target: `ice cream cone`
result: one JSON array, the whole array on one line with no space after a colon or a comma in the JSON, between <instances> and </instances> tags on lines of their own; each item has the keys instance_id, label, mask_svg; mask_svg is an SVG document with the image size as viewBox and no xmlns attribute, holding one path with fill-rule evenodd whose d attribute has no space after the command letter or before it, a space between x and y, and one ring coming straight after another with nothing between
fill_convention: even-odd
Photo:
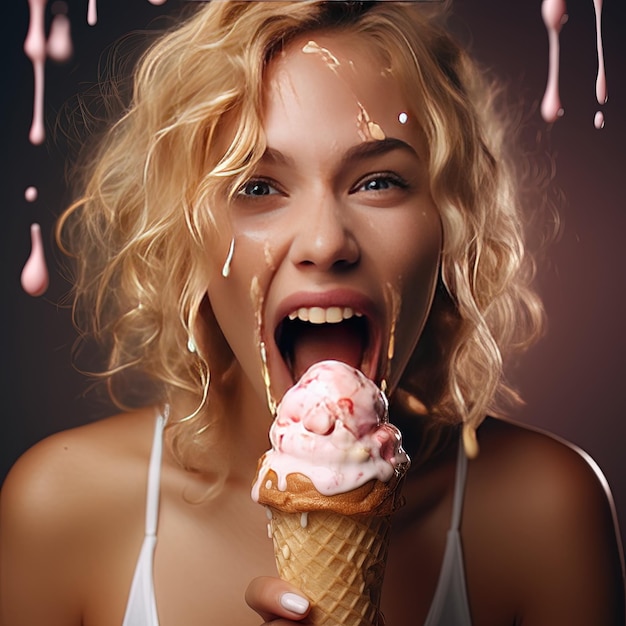
<instances>
[{"instance_id":1,"label":"ice cream cone","mask_svg":"<svg viewBox=\"0 0 626 626\"><path fill-rule=\"evenodd\" d=\"M270 431L271 449L261 457L252 489L252 498L267 508L269 518L269 533L273 540L279 576L298 587L311 600L311 612L304 623L320 626L381 626L380 600L390 534L390 516L401 504L401 486L410 462L401 445L401 435L397 428L389 423L386 398L374 383L357 370L341 362L325 361L313 365L295 386L285 393Z\"/></svg>"},{"instance_id":2,"label":"ice cream cone","mask_svg":"<svg viewBox=\"0 0 626 626\"><path fill-rule=\"evenodd\" d=\"M268 507L271 517L269 525L274 545L277 567L279 576L297 586L311 600L312 608L307 622L316 626L379 626L380 600L390 533L390 516L344 515L331 511L312 511L308 513L289 513Z\"/></svg>"}]
</instances>

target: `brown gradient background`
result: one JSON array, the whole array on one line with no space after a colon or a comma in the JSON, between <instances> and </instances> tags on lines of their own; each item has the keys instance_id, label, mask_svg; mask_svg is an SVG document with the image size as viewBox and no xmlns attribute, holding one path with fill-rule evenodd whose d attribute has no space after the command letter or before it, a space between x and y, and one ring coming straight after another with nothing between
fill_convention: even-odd
<instances>
[{"instance_id":1,"label":"brown gradient background","mask_svg":"<svg viewBox=\"0 0 626 626\"><path fill-rule=\"evenodd\" d=\"M626 523L625 434L623 402L625 363L624 257L626 225L624 147L626 137L626 4L621 0L605 0L603 24L609 101L604 107L606 128L594 130L596 57L593 0L569 0L569 21L562 30L561 93L566 116L550 128L537 114L547 75L547 38L540 14L540 0L453 0L456 10L455 27L479 58L508 84L512 101L522 105L526 150L540 155L542 164L554 163L552 200L560 196L554 189L561 188L561 233L539 264L539 285L547 307L550 324L546 338L526 356L513 378L526 400L526 406L514 416L521 421L552 431L582 447L595 458L610 482L623 527ZM85 380L70 367L73 336L69 312L56 306L67 288L56 268L51 230L54 219L65 200L63 141L48 140L44 146L32 147L27 141L32 105L32 68L21 49L28 22L27 0L12 0L3 6L2 41L3 65L0 91L2 248L2 396L0 428L0 480L20 453L47 434L108 414L111 409L93 397L84 397ZM162 7L154 7L145 0L99 0L99 24L90 28L86 23L87 0L69 1L76 51L74 59L66 65L47 64L46 116L49 130L67 98L94 82L99 58L106 46L128 31L146 26L154 17L179 10L181 0L171 0ZM30 249L29 224L34 221L41 222L52 273L52 285L46 297L35 299L21 292L19 276ZM40 188L39 201L29 205L22 193L30 184Z\"/></svg>"}]
</instances>

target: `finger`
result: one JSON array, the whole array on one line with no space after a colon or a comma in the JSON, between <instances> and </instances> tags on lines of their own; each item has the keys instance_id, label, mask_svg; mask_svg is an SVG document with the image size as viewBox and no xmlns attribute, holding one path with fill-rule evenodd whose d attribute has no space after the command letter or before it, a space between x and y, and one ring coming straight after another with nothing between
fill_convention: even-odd
<instances>
[{"instance_id":1,"label":"finger","mask_svg":"<svg viewBox=\"0 0 626 626\"><path fill-rule=\"evenodd\" d=\"M278 578L272 577L260 577L252 580L246 591L245 597L247 604L267 622L281 618L289 620L300 620L308 614L310 608L310 604L307 598L303 596L297 588ZM281 622L272 622L279 624Z\"/></svg>"}]
</instances>

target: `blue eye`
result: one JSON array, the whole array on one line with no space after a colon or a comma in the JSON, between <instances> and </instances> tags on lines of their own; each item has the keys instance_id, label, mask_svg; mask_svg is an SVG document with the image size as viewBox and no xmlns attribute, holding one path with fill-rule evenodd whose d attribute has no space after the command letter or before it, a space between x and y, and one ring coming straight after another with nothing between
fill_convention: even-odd
<instances>
[{"instance_id":1,"label":"blue eye","mask_svg":"<svg viewBox=\"0 0 626 626\"><path fill-rule=\"evenodd\" d=\"M406 182L397 176L388 174L379 174L362 181L355 189L355 191L369 191L374 192L385 191L394 188L399 188L404 189L408 186Z\"/></svg>"},{"instance_id":2,"label":"blue eye","mask_svg":"<svg viewBox=\"0 0 626 626\"><path fill-rule=\"evenodd\" d=\"M247 182L239 189L238 194L243 196L254 197L259 197L273 195L279 193L275 187L267 181L259 179L255 180L251 180Z\"/></svg>"}]
</instances>

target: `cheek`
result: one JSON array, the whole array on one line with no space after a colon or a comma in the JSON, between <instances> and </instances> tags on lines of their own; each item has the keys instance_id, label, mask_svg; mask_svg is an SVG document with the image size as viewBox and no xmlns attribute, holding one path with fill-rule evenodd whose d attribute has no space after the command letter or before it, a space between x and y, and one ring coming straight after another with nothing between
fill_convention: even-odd
<instances>
[{"instance_id":1,"label":"cheek","mask_svg":"<svg viewBox=\"0 0 626 626\"><path fill-rule=\"evenodd\" d=\"M220 248L221 256L215 258L207 293L217 324L237 359L250 376L259 371L260 352L258 346L265 295L273 273L273 258L272 251L266 242L245 236L235 234L233 247L222 245ZM228 272L222 271L228 268Z\"/></svg>"},{"instance_id":2,"label":"cheek","mask_svg":"<svg viewBox=\"0 0 626 626\"><path fill-rule=\"evenodd\" d=\"M441 226L438 215L433 209L416 226L414 221L412 228L407 225L403 228L398 227L395 237L396 246L389 253L388 260L389 266L388 279L397 301L397 318L395 330L395 362L402 370L416 346L429 313L440 267L442 240Z\"/></svg>"},{"instance_id":3,"label":"cheek","mask_svg":"<svg viewBox=\"0 0 626 626\"><path fill-rule=\"evenodd\" d=\"M416 290L429 292L429 287L438 271L443 242L441 222L437 211L432 205L425 208L409 208L398 216L392 216L383 223L379 223L376 232L376 241L373 245L375 259L379 268L386 277L387 282L391 282L392 286L405 295Z\"/></svg>"}]
</instances>

